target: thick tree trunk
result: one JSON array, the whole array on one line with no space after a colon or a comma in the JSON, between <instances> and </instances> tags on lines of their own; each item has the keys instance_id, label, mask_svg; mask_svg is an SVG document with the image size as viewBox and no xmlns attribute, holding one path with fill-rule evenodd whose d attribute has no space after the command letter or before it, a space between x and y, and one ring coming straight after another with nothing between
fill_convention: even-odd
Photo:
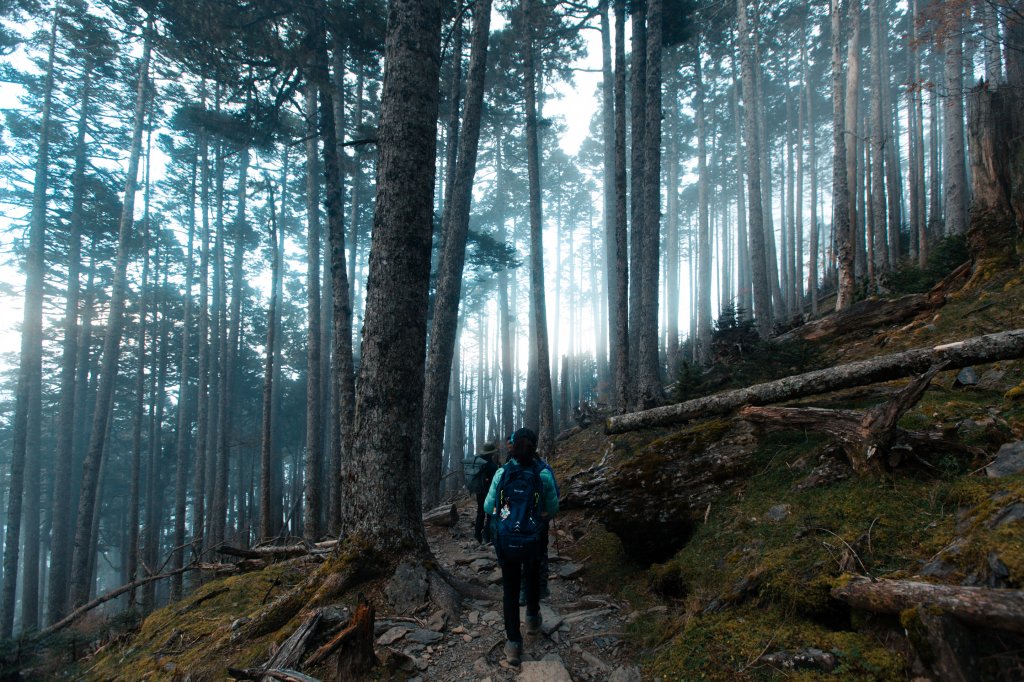
<instances>
[{"instance_id":1,"label":"thick tree trunk","mask_svg":"<svg viewBox=\"0 0 1024 682\"><path fill-rule=\"evenodd\" d=\"M747 193L749 217L748 224L748 253L750 258L753 293L754 314L759 334L763 339L771 335L773 324L770 288L764 255L766 250L759 152L760 146L756 100L756 82L754 72L752 38L749 25L747 0L737 0L739 23L739 44L743 100L746 149Z\"/></svg>"},{"instance_id":2,"label":"thick tree trunk","mask_svg":"<svg viewBox=\"0 0 1024 682\"><path fill-rule=\"evenodd\" d=\"M742 117L740 107L740 86L737 74L740 68L734 61L732 72L732 90L731 95L734 121L736 192L737 238L737 276L738 282L737 311L743 319L749 319L753 311L752 285L747 228L747 216L746 201L744 189L745 165L743 150Z\"/></svg>"},{"instance_id":3,"label":"thick tree trunk","mask_svg":"<svg viewBox=\"0 0 1024 682\"><path fill-rule=\"evenodd\" d=\"M437 270L437 286L427 359L423 409L423 428L421 439L422 494L424 506L431 507L437 503L442 473L441 447L453 355L457 350L455 345L470 213L482 114L490 20L491 0L482 0L473 9L471 51L465 102L464 129L458 141L458 151L442 221L441 252Z\"/></svg>"},{"instance_id":4,"label":"thick tree trunk","mask_svg":"<svg viewBox=\"0 0 1024 682\"><path fill-rule=\"evenodd\" d=\"M71 606L79 606L88 600L90 590L91 536L93 515L97 504L96 495L99 483L100 467L110 420L121 339L123 329L129 242L132 236L135 190L146 110L147 80L151 50L152 18L145 27L146 35L139 70L131 144L120 220L112 289L91 433L83 467L83 474L73 553L71 577Z\"/></svg>"},{"instance_id":5,"label":"thick tree trunk","mask_svg":"<svg viewBox=\"0 0 1024 682\"><path fill-rule=\"evenodd\" d=\"M354 450L344 471L343 532L348 535L363 535L382 551L428 552L422 524L419 481L420 445L415 436L421 433L424 368L437 120L441 14L438 0L391 0L385 44L385 64L378 143L380 156L359 380L357 386Z\"/></svg>"},{"instance_id":6,"label":"thick tree trunk","mask_svg":"<svg viewBox=\"0 0 1024 682\"><path fill-rule=\"evenodd\" d=\"M644 95L644 145L642 231L642 255L640 276L637 280L642 288L640 294L641 311L638 317L639 327L635 336L638 346L638 357L636 382L638 406L649 407L659 404L664 397L661 379L659 345L659 311L661 196L662 42L662 0L646 0L646 19L647 23Z\"/></svg>"},{"instance_id":7,"label":"thick tree trunk","mask_svg":"<svg viewBox=\"0 0 1024 682\"><path fill-rule=\"evenodd\" d=\"M742 405L763 405L909 376L923 372L933 365L947 362L947 369L957 369L972 365L1024 357L1024 330L1014 330L931 347L915 349L793 376L740 389L728 391L671 405L620 416L608 419L605 430L611 434L687 421L695 418L727 413Z\"/></svg>"},{"instance_id":8,"label":"thick tree trunk","mask_svg":"<svg viewBox=\"0 0 1024 682\"><path fill-rule=\"evenodd\" d=\"M883 49L881 31L880 0L869 0L871 54L870 133L871 163L870 188L870 208L873 227L873 256L872 263L874 270L873 287L877 289L881 277L888 271L888 254L885 175L884 160L885 133L883 105L883 78L881 54Z\"/></svg>"},{"instance_id":9,"label":"thick tree trunk","mask_svg":"<svg viewBox=\"0 0 1024 682\"><path fill-rule=\"evenodd\" d=\"M609 13L610 0L600 0L600 22L602 45L602 91L603 192L604 254L604 276L606 307L606 333L601 340L601 346L606 349L607 355L599 352L599 385L606 382L609 399L614 395L613 384L617 369L616 359L617 343L615 334L618 312L615 299L617 287L617 248L615 238L615 211L616 201L615 178L615 135L614 80L612 54L612 38Z\"/></svg>"},{"instance_id":10,"label":"thick tree trunk","mask_svg":"<svg viewBox=\"0 0 1024 682\"><path fill-rule=\"evenodd\" d=\"M816 317L818 313L819 234L817 207L817 168L815 122L813 104L813 87L810 81L810 75L806 51L804 47L803 70L803 82L806 99L809 174L810 178L810 193L809 258L808 269L807 286L810 293L811 315Z\"/></svg>"},{"instance_id":11,"label":"thick tree trunk","mask_svg":"<svg viewBox=\"0 0 1024 682\"><path fill-rule=\"evenodd\" d=\"M1018 88L977 86L968 96L968 130L973 186L968 242L977 272L982 276L989 276L992 272L1015 267L1019 263L1018 248L1021 237L1020 225L1024 224L1024 132L1024 96Z\"/></svg>"},{"instance_id":12,"label":"thick tree trunk","mask_svg":"<svg viewBox=\"0 0 1024 682\"><path fill-rule=\"evenodd\" d=\"M630 336L628 405L632 409L636 408L638 395L639 355L642 302L641 298L643 289L642 274L643 259L645 150L646 60L647 56L645 19L646 11L646 0L638 0L629 4L631 28L630 83L630 132L631 136L629 186L629 245L628 331Z\"/></svg>"},{"instance_id":13,"label":"thick tree trunk","mask_svg":"<svg viewBox=\"0 0 1024 682\"><path fill-rule=\"evenodd\" d=\"M324 140L324 161L327 195L327 210L330 258L332 317L333 324L330 381L332 385L331 395L330 426L332 432L330 464L328 476L329 493L328 526L331 535L337 535L341 529L342 461L351 454L355 393L352 342L352 312L349 294L350 290L345 259L345 233L343 217L342 175L337 150L335 108L329 89L325 87L321 89L322 106L321 133Z\"/></svg>"},{"instance_id":14,"label":"thick tree trunk","mask_svg":"<svg viewBox=\"0 0 1024 682\"><path fill-rule=\"evenodd\" d=\"M551 454L554 441L554 421L545 296L542 229L543 225L540 180L540 154L539 149L534 34L532 0L522 0L522 12L526 37L523 47L523 67L525 84L526 132L530 218L530 285L532 321L535 327L537 366L537 382L540 405L538 436L538 450L545 456Z\"/></svg>"},{"instance_id":15,"label":"thick tree trunk","mask_svg":"<svg viewBox=\"0 0 1024 682\"><path fill-rule=\"evenodd\" d=\"M841 13L841 3L837 0L831 0L832 46L833 153L833 236L836 242L839 265L839 288L836 303L836 311L853 303L855 285L854 272L854 249L850 235L849 214L850 195L845 168L847 155L843 114L844 108L843 73L841 56L843 40ZM848 6L851 13L860 11L859 0L852 0Z\"/></svg>"},{"instance_id":16,"label":"thick tree trunk","mask_svg":"<svg viewBox=\"0 0 1024 682\"><path fill-rule=\"evenodd\" d=\"M969 201L966 171L964 127L963 39L961 35L963 19L962 9L952 13L952 23L945 41L945 64L946 90L944 104L945 144L943 150L944 155L943 172L944 177L945 233L949 235L965 234L967 227L967 216Z\"/></svg>"},{"instance_id":17,"label":"thick tree trunk","mask_svg":"<svg viewBox=\"0 0 1024 682\"><path fill-rule=\"evenodd\" d=\"M1024 591L934 584L908 580L874 580L867 578L855 578L833 589L832 595L856 608L878 613L898 614L907 609L924 609L933 608L951 615L972 626L1024 634Z\"/></svg>"},{"instance_id":18,"label":"thick tree trunk","mask_svg":"<svg viewBox=\"0 0 1024 682\"><path fill-rule=\"evenodd\" d=\"M680 132L678 107L670 106L667 111L669 131L667 171L666 244L666 309L666 322L668 374L671 381L678 375L680 358L679 321L680 278L679 271L679 190ZM670 78L669 97L674 102L678 96L679 82L678 75ZM728 251L728 240L723 241L723 251ZM731 300L731 293L726 293L723 298ZM724 279L729 283L729 275L725 274Z\"/></svg>"},{"instance_id":19,"label":"thick tree trunk","mask_svg":"<svg viewBox=\"0 0 1024 682\"><path fill-rule=\"evenodd\" d=\"M304 468L304 497L303 516L304 536L313 542L321 538L321 475L323 454L322 443L323 438L321 374L320 245L320 171L318 158L319 118L317 103L318 86L314 79L308 78L305 86L306 126L307 134L306 147L307 273L307 335L306 446Z\"/></svg>"},{"instance_id":20,"label":"thick tree trunk","mask_svg":"<svg viewBox=\"0 0 1024 682\"><path fill-rule=\"evenodd\" d=\"M697 131L698 153L698 300L697 311L697 359L701 366L708 366L711 361L711 287L712 283L711 262L711 245L709 219L709 181L706 154L706 133L704 90L701 62L702 58L701 45L699 39L695 48L694 66L694 103Z\"/></svg>"},{"instance_id":21,"label":"thick tree trunk","mask_svg":"<svg viewBox=\"0 0 1024 682\"><path fill-rule=\"evenodd\" d=\"M626 97L625 79L626 73L625 50L625 0L615 0L615 149L615 256L616 286L615 292L616 322L614 330L616 351L613 402L616 409L626 411L628 403L629 371L628 299L629 267L628 254L626 160Z\"/></svg>"},{"instance_id":22,"label":"thick tree trunk","mask_svg":"<svg viewBox=\"0 0 1024 682\"><path fill-rule=\"evenodd\" d=\"M867 270L863 245L866 224L869 220L868 211L858 209L863 207L860 183L859 153L861 138L858 134L858 125L860 118L859 106L861 98L861 65L860 61L861 47L861 12L857 10L850 13L849 38L847 42L847 73L845 95L845 125L844 130L848 153L846 155L846 171L847 185L852 196L848 203L850 238L854 246L854 277L860 279ZM875 88L873 79L869 87Z\"/></svg>"}]
</instances>

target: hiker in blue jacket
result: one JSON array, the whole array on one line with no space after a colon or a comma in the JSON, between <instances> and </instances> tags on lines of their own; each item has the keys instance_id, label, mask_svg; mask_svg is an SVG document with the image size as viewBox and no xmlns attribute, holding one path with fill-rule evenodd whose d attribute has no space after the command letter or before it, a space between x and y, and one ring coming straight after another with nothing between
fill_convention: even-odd
<instances>
[{"instance_id":1,"label":"hiker in blue jacket","mask_svg":"<svg viewBox=\"0 0 1024 682\"><path fill-rule=\"evenodd\" d=\"M515 431L511 439L510 460L495 475L484 503L485 512L492 515L496 532L495 545L498 562L502 569L504 626L507 640L504 651L507 662L518 667L521 661L523 642L519 619L519 595L521 582L526 582L526 632L530 635L538 635L542 622L539 605L541 542L541 528L558 512L559 503L554 476L549 468L544 468L536 454L536 433L526 428Z\"/></svg>"}]
</instances>

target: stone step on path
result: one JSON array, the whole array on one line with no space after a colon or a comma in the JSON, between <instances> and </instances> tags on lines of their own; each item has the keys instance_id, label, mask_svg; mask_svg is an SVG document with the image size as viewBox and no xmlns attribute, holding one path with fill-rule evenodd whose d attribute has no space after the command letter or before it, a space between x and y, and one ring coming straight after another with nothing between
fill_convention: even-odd
<instances>
[{"instance_id":1,"label":"stone step on path","mask_svg":"<svg viewBox=\"0 0 1024 682\"><path fill-rule=\"evenodd\" d=\"M541 602L542 628L540 635L526 638L522 665L517 668L508 665L503 654L505 639L501 610L500 575L492 548L477 544L471 537L476 504L469 499L459 505L459 522L452 528L429 529L428 536L436 558L449 572L492 592L494 600L464 600L462 612L446 623L441 613L415 613L416 618L377 622L378 650L388 649L410 660L409 680L448 682L471 680L492 682L573 681L640 682L640 671L632 663L621 636L626 627L626 609L606 595L592 595L578 579L587 568L553 552L549 559L549 598ZM520 619L525 622L525 608L520 608Z\"/></svg>"}]
</instances>

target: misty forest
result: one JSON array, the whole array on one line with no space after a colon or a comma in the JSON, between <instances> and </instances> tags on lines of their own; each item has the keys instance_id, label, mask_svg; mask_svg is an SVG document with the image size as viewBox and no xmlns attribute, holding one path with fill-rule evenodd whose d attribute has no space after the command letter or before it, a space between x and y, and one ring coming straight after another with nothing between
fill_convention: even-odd
<instances>
[{"instance_id":1,"label":"misty forest","mask_svg":"<svg viewBox=\"0 0 1024 682\"><path fill-rule=\"evenodd\" d=\"M1015 680L1024 672L1024 2L1005 0L0 0L0 294L8 318L0 334L0 679L249 680ZM551 523L539 632L527 637L522 665L502 659L502 569L473 526L477 501L467 489L485 445L506 460L510 433L529 427L560 488L561 512Z\"/></svg>"}]
</instances>

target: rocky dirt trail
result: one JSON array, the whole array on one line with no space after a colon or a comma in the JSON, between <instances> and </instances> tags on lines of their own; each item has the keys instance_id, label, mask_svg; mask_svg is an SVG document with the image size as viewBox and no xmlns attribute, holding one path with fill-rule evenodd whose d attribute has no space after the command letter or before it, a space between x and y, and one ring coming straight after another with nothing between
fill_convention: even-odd
<instances>
[{"instance_id":1,"label":"rocky dirt trail","mask_svg":"<svg viewBox=\"0 0 1024 682\"><path fill-rule=\"evenodd\" d=\"M443 613L423 611L410 618L380 618L376 624L377 649L389 648L409 656L415 666L408 679L438 682L469 680L487 681L554 682L597 680L617 682L640 682L639 669L630 664L623 634L632 615L628 606L605 595L589 593L579 578L586 568L559 554L559 547L570 541L559 531L557 518L552 527L549 572L550 597L540 602L543 619L542 633L534 638L526 637L521 668L510 667L504 660L503 647L505 639L501 613L501 576L492 547L477 545L471 533L476 504L467 498L459 502L459 522L451 528L429 527L428 534L436 558L452 575L490 591L494 600L464 600L458 619L446 620ZM521 619L525 622L525 609L521 607Z\"/></svg>"}]
</instances>

